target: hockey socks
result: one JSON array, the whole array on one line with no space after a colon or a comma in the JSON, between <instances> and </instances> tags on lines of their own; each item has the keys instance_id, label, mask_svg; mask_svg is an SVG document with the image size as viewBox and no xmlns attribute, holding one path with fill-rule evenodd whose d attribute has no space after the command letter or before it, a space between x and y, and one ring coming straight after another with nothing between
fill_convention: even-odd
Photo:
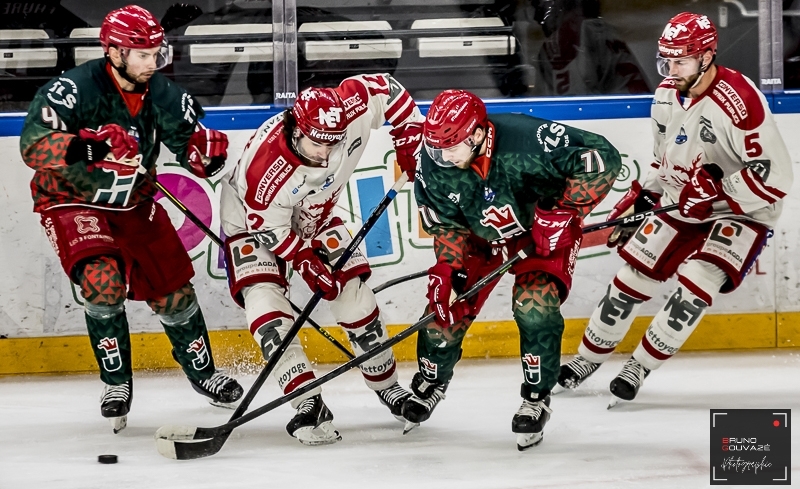
<instances>
[{"instance_id":1,"label":"hockey socks","mask_svg":"<svg viewBox=\"0 0 800 489\"><path fill-rule=\"evenodd\" d=\"M118 385L123 384L132 378L131 355L131 347L128 323L123 303L112 305L101 305L85 302L85 318L92 348L100 370L100 378L107 385Z\"/></svg>"},{"instance_id":2,"label":"hockey socks","mask_svg":"<svg viewBox=\"0 0 800 489\"><path fill-rule=\"evenodd\" d=\"M196 299L192 297L186 309L168 314L160 314L161 322L173 348L173 355L189 379L195 381L200 381L208 379L214 374L215 370L213 358L205 321Z\"/></svg>"}]
</instances>

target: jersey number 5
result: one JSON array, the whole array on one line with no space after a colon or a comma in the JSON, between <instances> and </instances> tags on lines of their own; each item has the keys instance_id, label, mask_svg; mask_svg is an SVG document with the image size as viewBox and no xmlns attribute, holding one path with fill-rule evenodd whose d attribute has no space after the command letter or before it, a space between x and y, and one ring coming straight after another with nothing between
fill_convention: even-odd
<instances>
[{"instance_id":1,"label":"jersey number 5","mask_svg":"<svg viewBox=\"0 0 800 489\"><path fill-rule=\"evenodd\" d=\"M758 143L759 133L757 132L745 136L745 147L747 156L751 157L751 158L759 156L762 154L763 150L762 146Z\"/></svg>"},{"instance_id":2,"label":"jersey number 5","mask_svg":"<svg viewBox=\"0 0 800 489\"><path fill-rule=\"evenodd\" d=\"M597 150L591 150L581 154L581 158L585 165L585 173L599 172L601 173L605 171L605 167L604 162L600 154ZM594 166L596 161L596 167Z\"/></svg>"}]
</instances>

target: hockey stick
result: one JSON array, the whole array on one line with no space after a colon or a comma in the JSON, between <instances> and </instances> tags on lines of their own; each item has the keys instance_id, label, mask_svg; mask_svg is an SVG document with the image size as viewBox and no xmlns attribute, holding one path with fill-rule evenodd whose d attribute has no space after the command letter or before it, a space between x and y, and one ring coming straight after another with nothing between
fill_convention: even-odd
<instances>
[{"instance_id":1,"label":"hockey stick","mask_svg":"<svg viewBox=\"0 0 800 489\"><path fill-rule=\"evenodd\" d=\"M427 323L434 319L435 313L430 313L413 325L390 339L359 356L339 366L323 376L304 386L240 417L232 417L228 423L212 428L177 426L164 426L156 432L156 442L159 453L168 458L183 460L196 459L210 456L219 452L233 429L258 417L284 404L362 364L422 329ZM462 300L472 297L488 284L506 272L518 261L533 253L530 247L522 250L478 282L466 292L455 299ZM677 209L677 205L647 211L634 215L585 227L583 233L595 232L616 225L640 221L649 216L671 211Z\"/></svg>"},{"instance_id":2,"label":"hockey stick","mask_svg":"<svg viewBox=\"0 0 800 489\"><path fill-rule=\"evenodd\" d=\"M377 293L396 285L412 280L423 277L428 275L427 269L422 271L416 272L411 274L393 279L386 282L372 289L374 293Z\"/></svg>"},{"instance_id":3,"label":"hockey stick","mask_svg":"<svg viewBox=\"0 0 800 489\"><path fill-rule=\"evenodd\" d=\"M224 250L224 244L220 237L204 224L188 207L157 180L148 173L146 173L146 178L160 191L194 224L220 248ZM349 359L355 358L353 354L330 334L312 319L308 317L307 322L339 350ZM296 313L300 313L301 309L291 301L289 301L292 308Z\"/></svg>"},{"instance_id":4,"label":"hockey stick","mask_svg":"<svg viewBox=\"0 0 800 489\"><path fill-rule=\"evenodd\" d=\"M630 224L640 222L650 216L672 211L678 209L678 204L673 204L665 207L628 216L628 217L621 218L588 226L582 229L583 234L601 230L612 226L616 226L622 224ZM396 278L385 282L373 288L373 292L377 293L394 286L409 281L427 276L428 272L425 270Z\"/></svg>"},{"instance_id":5,"label":"hockey stick","mask_svg":"<svg viewBox=\"0 0 800 489\"><path fill-rule=\"evenodd\" d=\"M321 301L323 293L320 291L316 291L287 333L275 352L271 354L270 359L259 374L251 387L229 420L228 424L235 423L243 417L249 415L244 414L255 396L275 366L315 307ZM409 178L404 172L379 203L345 249L332 268L334 272L342 268L389 205ZM167 426L158 430L156 434L158 451L169 458L178 458L178 455L170 456L170 447L174 455L178 449L168 438L175 438L175 435L158 435L171 430ZM215 439L219 446L212 454L219 450L232 432L232 428L222 430ZM178 435L178 438L186 440L185 436ZM185 458L199 458L190 456ZM309 390L303 390L304 394Z\"/></svg>"},{"instance_id":6,"label":"hockey stick","mask_svg":"<svg viewBox=\"0 0 800 489\"><path fill-rule=\"evenodd\" d=\"M435 313L430 313L411 326L385 342L378 345L361 355L345 363L310 383L261 407L219 426L211 428L170 426L161 427L156 434L157 449L164 457L182 460L202 458L213 455L221 449L233 429L258 417L282 405L362 364L409 337L421 329L435 317ZM468 299L476 294L487 285L506 272L518 261L532 254L532 246L519 252L470 288L467 292L457 297L456 301Z\"/></svg>"}]
</instances>

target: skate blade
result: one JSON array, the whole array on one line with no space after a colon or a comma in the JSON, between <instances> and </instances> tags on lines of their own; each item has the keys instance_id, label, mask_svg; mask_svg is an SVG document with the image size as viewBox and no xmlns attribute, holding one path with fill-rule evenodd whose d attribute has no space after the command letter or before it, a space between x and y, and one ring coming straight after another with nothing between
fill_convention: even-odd
<instances>
[{"instance_id":1,"label":"skate blade","mask_svg":"<svg viewBox=\"0 0 800 489\"><path fill-rule=\"evenodd\" d=\"M616 406L622 399L616 396L612 395L612 397L607 407L607 410L609 410Z\"/></svg>"},{"instance_id":2,"label":"skate blade","mask_svg":"<svg viewBox=\"0 0 800 489\"><path fill-rule=\"evenodd\" d=\"M335 429L330 421L325 421L316 428L313 428L309 426L300 428L293 433L293 436L297 438L302 444L309 446L329 445L342 440L340 433Z\"/></svg>"},{"instance_id":3,"label":"skate blade","mask_svg":"<svg viewBox=\"0 0 800 489\"><path fill-rule=\"evenodd\" d=\"M113 433L116 434L123 430L127 425L127 415L122 416L118 417L107 418L112 426Z\"/></svg>"},{"instance_id":4,"label":"skate blade","mask_svg":"<svg viewBox=\"0 0 800 489\"><path fill-rule=\"evenodd\" d=\"M521 433L517 434L517 445L518 451L524 451L528 449L536 446L540 444L543 439L543 432L537 433Z\"/></svg>"},{"instance_id":5,"label":"skate blade","mask_svg":"<svg viewBox=\"0 0 800 489\"><path fill-rule=\"evenodd\" d=\"M404 435L408 433L412 430L420 425L421 424L413 422L406 420L405 421L405 425L404 429L403 434Z\"/></svg>"},{"instance_id":6,"label":"skate blade","mask_svg":"<svg viewBox=\"0 0 800 489\"><path fill-rule=\"evenodd\" d=\"M230 403L225 403L213 400L212 399L208 399L208 403L213 406L225 409L234 410L239 406L240 402L238 401Z\"/></svg>"},{"instance_id":7,"label":"skate blade","mask_svg":"<svg viewBox=\"0 0 800 489\"><path fill-rule=\"evenodd\" d=\"M556 384L551 391L551 395L556 395L565 392L567 389L559 384L557 382Z\"/></svg>"}]
</instances>

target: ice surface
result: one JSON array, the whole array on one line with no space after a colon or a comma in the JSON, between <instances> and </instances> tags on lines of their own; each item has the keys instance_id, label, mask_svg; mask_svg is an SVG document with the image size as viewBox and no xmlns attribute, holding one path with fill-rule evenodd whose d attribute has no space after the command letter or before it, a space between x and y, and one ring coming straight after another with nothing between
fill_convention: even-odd
<instances>
[{"instance_id":1,"label":"ice surface","mask_svg":"<svg viewBox=\"0 0 800 489\"><path fill-rule=\"evenodd\" d=\"M163 424L213 426L225 422L232 412L205 404L178 372L136 373L133 404L127 429L115 436L99 412L100 380L95 376L46 376L0 378L0 489L77 488L123 489L128 488L290 488L309 489L364 488L549 488L568 487L617 488L687 488L709 486L709 408L789 408L800 413L800 352L795 349L715 353L681 353L649 377L636 400L607 411L609 383L627 357L613 356L578 392L555 395L551 406L554 411L541 446L519 453L509 423L520 402L521 368L516 360L461 361L446 397L429 421L403 437L402 426L364 385L358 372L351 372L329 383L322 392L344 440L332 446L306 447L287 435L284 428L293 411L286 405L236 430L218 455L190 462L164 459L156 452L153 434ZM800 428L793 427L793 479L800 477ZM280 394L270 381L255 402L259 406ZM403 364L399 370L402 384L409 384L414 364ZM99 454L118 454L117 465L101 465L96 461ZM253 375L242 377L248 387Z\"/></svg>"}]
</instances>

